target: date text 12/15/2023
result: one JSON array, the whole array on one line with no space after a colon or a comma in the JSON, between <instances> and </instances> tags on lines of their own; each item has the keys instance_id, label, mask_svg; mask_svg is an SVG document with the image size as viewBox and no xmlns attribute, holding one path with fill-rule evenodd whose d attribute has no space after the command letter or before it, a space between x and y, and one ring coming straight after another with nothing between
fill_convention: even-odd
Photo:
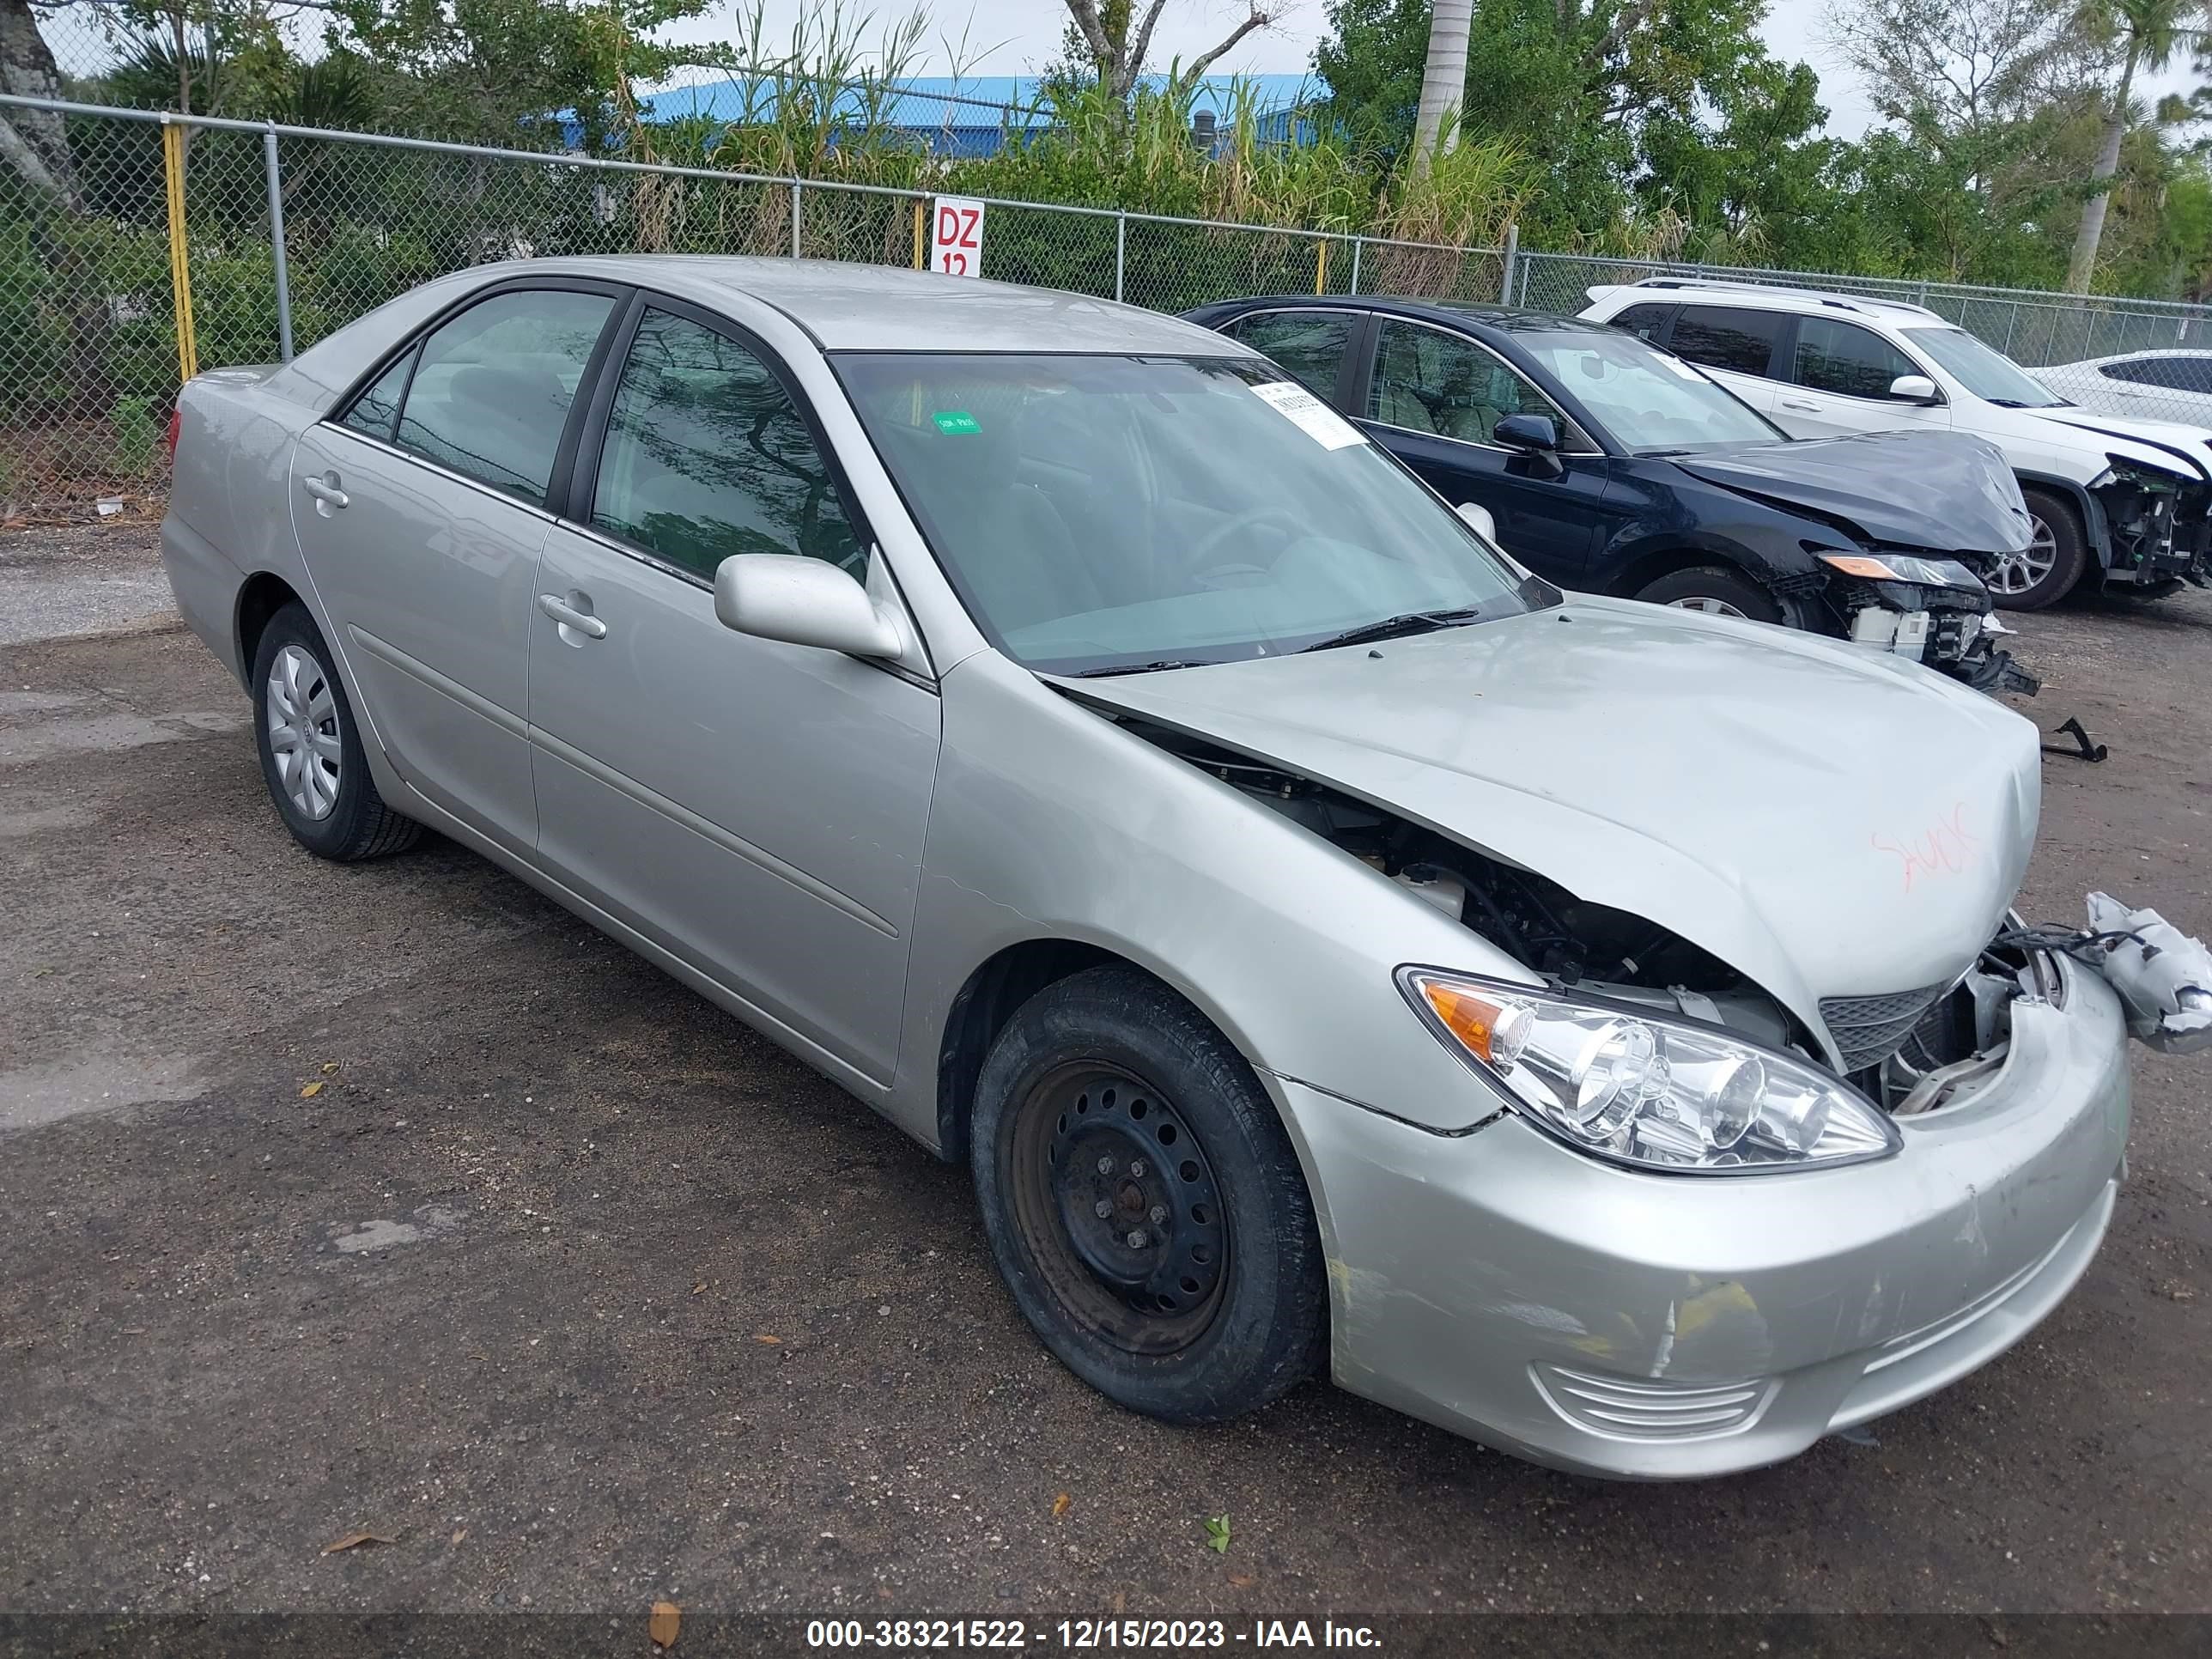
<instances>
[{"instance_id":1,"label":"date text 12/15/2023","mask_svg":"<svg viewBox=\"0 0 2212 1659\"><path fill-rule=\"evenodd\" d=\"M817 1620L809 1621L805 1637L809 1648L896 1650L1051 1648L1069 1651L1171 1650L1190 1649L1378 1649L1382 1644L1370 1626L1301 1619L1257 1619L1244 1626L1218 1619L1145 1619L1115 1618L1066 1620L1033 1626L1024 1620L990 1619Z\"/></svg>"}]
</instances>

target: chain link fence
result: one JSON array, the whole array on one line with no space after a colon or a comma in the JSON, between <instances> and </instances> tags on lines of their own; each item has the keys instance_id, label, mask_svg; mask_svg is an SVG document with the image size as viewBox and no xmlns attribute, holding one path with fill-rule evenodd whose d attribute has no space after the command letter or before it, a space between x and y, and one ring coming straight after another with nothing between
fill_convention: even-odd
<instances>
[{"instance_id":1,"label":"chain link fence","mask_svg":"<svg viewBox=\"0 0 2212 1659\"><path fill-rule=\"evenodd\" d=\"M0 164L0 517L46 508L78 511L94 496L156 494L162 480L161 434L185 367L276 361L431 277L495 259L593 253L733 253L919 266L927 262L929 196L914 191L507 150L0 98L0 112L20 138L47 127L46 178ZM2212 307L1809 273L1759 271L1435 245L1048 204L992 201L988 210L981 274L1173 311L1248 294L1380 294L1576 312L1590 286L1662 274L1789 283L1925 305L2032 368L2148 349L2212 348ZM2203 423L2212 410L2212 355L2205 356L2203 399L2136 385L2136 412Z\"/></svg>"},{"instance_id":2,"label":"chain link fence","mask_svg":"<svg viewBox=\"0 0 2212 1659\"><path fill-rule=\"evenodd\" d=\"M1572 314L1589 304L1588 289L1594 285L1632 283L1649 276L1699 278L1784 285L1918 305L1963 328L2030 370L2056 370L2041 377L2060 394L2108 411L2202 425L2212 423L2212 306L1814 272L1644 262L1585 256L1531 252L1520 255L1513 278L1512 302L1534 309ZM2115 365L2113 373L2081 366L2089 360L2134 354L2205 351L2203 359L2177 358L2166 365Z\"/></svg>"}]
</instances>

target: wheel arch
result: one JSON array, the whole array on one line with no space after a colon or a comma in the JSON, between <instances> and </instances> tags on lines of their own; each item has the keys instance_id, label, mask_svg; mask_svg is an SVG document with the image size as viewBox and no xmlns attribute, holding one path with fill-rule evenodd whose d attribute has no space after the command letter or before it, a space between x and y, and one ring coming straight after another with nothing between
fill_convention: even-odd
<instances>
[{"instance_id":1,"label":"wheel arch","mask_svg":"<svg viewBox=\"0 0 2212 1659\"><path fill-rule=\"evenodd\" d=\"M2100 569L2111 568L2112 542L2102 507L2081 483L2053 475L2015 468L2015 477L2023 489L2035 489L2054 495L2071 505L2080 519L2087 548Z\"/></svg>"},{"instance_id":2,"label":"wheel arch","mask_svg":"<svg viewBox=\"0 0 2212 1659\"><path fill-rule=\"evenodd\" d=\"M242 585L236 601L234 635L239 654L237 671L241 683L250 684L259 641L270 619L289 604L305 604L297 592L284 578L264 569L255 573Z\"/></svg>"}]
</instances>

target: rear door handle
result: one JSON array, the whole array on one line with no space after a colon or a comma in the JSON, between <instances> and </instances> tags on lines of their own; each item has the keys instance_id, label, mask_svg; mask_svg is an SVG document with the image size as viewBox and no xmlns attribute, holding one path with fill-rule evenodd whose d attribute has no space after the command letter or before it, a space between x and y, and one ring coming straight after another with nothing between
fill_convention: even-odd
<instances>
[{"instance_id":1,"label":"rear door handle","mask_svg":"<svg viewBox=\"0 0 2212 1659\"><path fill-rule=\"evenodd\" d=\"M573 629L592 641L605 638L608 631L605 621L572 605L557 594L540 593L535 601L541 612L565 628Z\"/></svg>"},{"instance_id":2,"label":"rear door handle","mask_svg":"<svg viewBox=\"0 0 2212 1659\"><path fill-rule=\"evenodd\" d=\"M309 476L302 479L302 488L314 499L331 508L342 509L349 506L349 495L337 487L334 472L327 480Z\"/></svg>"},{"instance_id":3,"label":"rear door handle","mask_svg":"<svg viewBox=\"0 0 2212 1659\"><path fill-rule=\"evenodd\" d=\"M1810 402L1784 398L1780 400L1780 407L1793 410L1805 412L1818 412L1818 404Z\"/></svg>"}]
</instances>

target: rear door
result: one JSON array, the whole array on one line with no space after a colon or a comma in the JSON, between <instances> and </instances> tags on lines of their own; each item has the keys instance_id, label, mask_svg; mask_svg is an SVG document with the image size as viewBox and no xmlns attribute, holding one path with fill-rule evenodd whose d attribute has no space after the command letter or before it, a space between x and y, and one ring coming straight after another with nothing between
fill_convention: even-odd
<instances>
[{"instance_id":1,"label":"rear door","mask_svg":"<svg viewBox=\"0 0 2212 1659\"><path fill-rule=\"evenodd\" d=\"M1796 318L1788 351L1789 379L1778 389L1770 414L1793 437L1823 437L1864 432L1928 428L1948 430L1953 413L1947 401L1930 404L1893 398L1888 388L1901 375L1928 376L1927 369L1875 331L1839 317L1807 314Z\"/></svg>"},{"instance_id":2,"label":"rear door","mask_svg":"<svg viewBox=\"0 0 2212 1659\"><path fill-rule=\"evenodd\" d=\"M1505 550L1547 579L1573 586L1583 578L1607 517L1601 504L1608 485L1607 459L1550 398L1490 349L1470 337L1419 321L1379 316L1360 417L1372 436L1455 505L1473 501L1490 510ZM1560 437L1560 448L1554 460L1497 444L1493 436L1498 421L1516 414L1548 417Z\"/></svg>"},{"instance_id":3,"label":"rear door","mask_svg":"<svg viewBox=\"0 0 2212 1659\"><path fill-rule=\"evenodd\" d=\"M1792 317L1786 312L1685 301L1669 329L1668 344L1677 355L1704 367L1738 397L1763 412L1772 413L1778 390L1776 380L1784 371L1783 345Z\"/></svg>"},{"instance_id":4,"label":"rear door","mask_svg":"<svg viewBox=\"0 0 2212 1659\"><path fill-rule=\"evenodd\" d=\"M367 722L398 772L429 799L508 847L526 850L536 839L536 814L525 718L535 561L552 520L546 504L580 384L618 306L614 285L548 280L501 286L449 313L410 345L349 403L302 434L292 457L292 518L307 569L366 706Z\"/></svg>"},{"instance_id":5,"label":"rear door","mask_svg":"<svg viewBox=\"0 0 2212 1659\"><path fill-rule=\"evenodd\" d=\"M544 863L630 926L813 1044L823 1057L881 1086L893 1076L912 917L941 727L935 686L881 664L734 633L714 616L714 572L732 555L779 553L819 558L878 582L870 536L799 394L767 347L725 319L650 295L635 304L583 431L567 512L545 540L535 583L529 698Z\"/></svg>"}]
</instances>

